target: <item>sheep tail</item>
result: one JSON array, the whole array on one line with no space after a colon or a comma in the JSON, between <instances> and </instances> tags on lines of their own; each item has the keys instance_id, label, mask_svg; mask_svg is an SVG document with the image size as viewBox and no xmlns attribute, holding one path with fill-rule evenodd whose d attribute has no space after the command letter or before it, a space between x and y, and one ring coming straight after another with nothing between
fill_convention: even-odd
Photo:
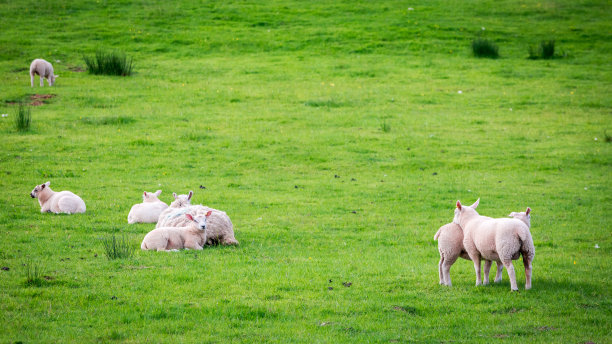
<instances>
[{"instance_id":1,"label":"sheep tail","mask_svg":"<svg viewBox=\"0 0 612 344\"><path fill-rule=\"evenodd\" d=\"M441 233L441 229L439 229L434 236L434 240L438 240L439 237Z\"/></svg>"}]
</instances>

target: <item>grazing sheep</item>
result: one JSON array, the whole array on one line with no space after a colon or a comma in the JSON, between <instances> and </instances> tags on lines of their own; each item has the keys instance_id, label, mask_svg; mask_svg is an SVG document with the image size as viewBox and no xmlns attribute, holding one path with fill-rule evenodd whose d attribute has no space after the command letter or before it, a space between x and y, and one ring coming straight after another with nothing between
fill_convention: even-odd
<instances>
[{"instance_id":1,"label":"grazing sheep","mask_svg":"<svg viewBox=\"0 0 612 344\"><path fill-rule=\"evenodd\" d=\"M50 181L43 184L37 185L29 195L33 198L37 198L41 206L41 212L65 213L69 214L80 213L84 213L86 210L86 206L84 202L80 197L69 191L65 191L55 192L49 187Z\"/></svg>"},{"instance_id":2,"label":"grazing sheep","mask_svg":"<svg viewBox=\"0 0 612 344\"><path fill-rule=\"evenodd\" d=\"M535 247L528 226L520 220L504 218L496 219L479 215L475 209L479 203L478 199L472 206L462 206L458 200L453 221L463 229L464 237L463 243L466 251L474 264L476 276L476 285L481 285L480 263L481 259L500 262L506 267L511 282L511 290L518 290L515 272L512 261L522 255L525 269L526 282L525 289L531 289L532 261L535 254Z\"/></svg>"},{"instance_id":3,"label":"grazing sheep","mask_svg":"<svg viewBox=\"0 0 612 344\"><path fill-rule=\"evenodd\" d=\"M162 251L182 249L186 248L189 249L202 250L206 241L207 231L207 220L211 213L210 211L203 215L198 215L194 217L190 214L184 214L189 221L186 227L163 227L157 228L146 234L141 245L141 250L153 250Z\"/></svg>"},{"instance_id":4,"label":"grazing sheep","mask_svg":"<svg viewBox=\"0 0 612 344\"><path fill-rule=\"evenodd\" d=\"M182 215L186 212L186 207L190 205L190 201L194 191L190 191L188 195L178 195L175 193L173 193L174 200L167 209L161 212L158 218L156 228L163 227L168 227L167 222L170 218L177 216Z\"/></svg>"},{"instance_id":5,"label":"grazing sheep","mask_svg":"<svg viewBox=\"0 0 612 344\"><path fill-rule=\"evenodd\" d=\"M530 214L531 210L528 206L525 212L511 212L508 217L512 217L518 219L522 221L530 228Z\"/></svg>"},{"instance_id":6,"label":"grazing sheep","mask_svg":"<svg viewBox=\"0 0 612 344\"><path fill-rule=\"evenodd\" d=\"M133 205L128 215L128 224L139 223L156 223L162 211L169 207L168 205L160 200L158 198L162 191L158 190L154 193L144 191L143 196L143 203Z\"/></svg>"},{"instance_id":7,"label":"grazing sheep","mask_svg":"<svg viewBox=\"0 0 612 344\"><path fill-rule=\"evenodd\" d=\"M31 62L30 68L31 86L32 88L34 84L34 76L39 74L40 78L40 86L42 87L44 86L43 79L47 80L49 86L53 86L58 75L54 75L54 72L52 64L43 59L36 59Z\"/></svg>"}]
</instances>

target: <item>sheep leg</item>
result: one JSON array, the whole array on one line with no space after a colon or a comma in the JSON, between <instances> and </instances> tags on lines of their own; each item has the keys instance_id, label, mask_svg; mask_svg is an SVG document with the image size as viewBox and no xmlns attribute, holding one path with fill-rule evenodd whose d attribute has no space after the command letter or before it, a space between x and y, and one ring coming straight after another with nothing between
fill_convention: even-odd
<instances>
[{"instance_id":1,"label":"sheep leg","mask_svg":"<svg viewBox=\"0 0 612 344\"><path fill-rule=\"evenodd\" d=\"M445 279L443 274L443 270L444 256L441 255L439 263L439 284L441 285L445 285Z\"/></svg>"},{"instance_id":2,"label":"sheep leg","mask_svg":"<svg viewBox=\"0 0 612 344\"><path fill-rule=\"evenodd\" d=\"M527 290L531 289L531 285L532 267L531 262L528 258L523 255L523 264L524 262L526 280L525 289Z\"/></svg>"},{"instance_id":3,"label":"sheep leg","mask_svg":"<svg viewBox=\"0 0 612 344\"><path fill-rule=\"evenodd\" d=\"M517 287L515 270L513 266L511 258L506 260L502 261L503 265L506 267L509 277L511 285L511 290L514 291L518 291L518 287Z\"/></svg>"},{"instance_id":4,"label":"sheep leg","mask_svg":"<svg viewBox=\"0 0 612 344\"><path fill-rule=\"evenodd\" d=\"M447 286L452 286L452 284L450 274L450 269L453 264L454 264L458 257L446 257L443 264L442 269L444 279Z\"/></svg>"},{"instance_id":5,"label":"sheep leg","mask_svg":"<svg viewBox=\"0 0 612 344\"><path fill-rule=\"evenodd\" d=\"M503 266L501 262L496 262L497 267L497 271L496 276L494 282L497 283L501 282L502 280L502 276Z\"/></svg>"},{"instance_id":6,"label":"sheep leg","mask_svg":"<svg viewBox=\"0 0 612 344\"><path fill-rule=\"evenodd\" d=\"M33 87L34 81L34 74L32 73L30 73L31 79L31 87Z\"/></svg>"},{"instance_id":7,"label":"sheep leg","mask_svg":"<svg viewBox=\"0 0 612 344\"><path fill-rule=\"evenodd\" d=\"M40 86L43 87L44 87L44 81L43 83L44 78L41 74L40 79Z\"/></svg>"},{"instance_id":8,"label":"sheep leg","mask_svg":"<svg viewBox=\"0 0 612 344\"><path fill-rule=\"evenodd\" d=\"M478 286L482 284L481 275L481 258L478 254L478 256L472 257L474 265L476 276L476 286Z\"/></svg>"},{"instance_id":9,"label":"sheep leg","mask_svg":"<svg viewBox=\"0 0 612 344\"><path fill-rule=\"evenodd\" d=\"M484 267L483 285L488 285L489 283L489 278L490 270L492 263L493 262L489 260L485 260Z\"/></svg>"}]
</instances>

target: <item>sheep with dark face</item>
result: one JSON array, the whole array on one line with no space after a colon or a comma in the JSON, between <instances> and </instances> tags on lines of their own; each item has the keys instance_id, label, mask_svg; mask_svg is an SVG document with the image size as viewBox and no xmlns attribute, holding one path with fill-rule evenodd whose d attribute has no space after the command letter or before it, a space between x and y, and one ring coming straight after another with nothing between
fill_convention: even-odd
<instances>
[{"instance_id":1,"label":"sheep with dark face","mask_svg":"<svg viewBox=\"0 0 612 344\"><path fill-rule=\"evenodd\" d=\"M33 198L38 198L42 213L47 212L72 214L77 213L84 213L86 210L86 206L83 200L75 194L69 191L65 191L55 192L49 187L50 183L49 181L43 184L37 185L29 195Z\"/></svg>"}]
</instances>

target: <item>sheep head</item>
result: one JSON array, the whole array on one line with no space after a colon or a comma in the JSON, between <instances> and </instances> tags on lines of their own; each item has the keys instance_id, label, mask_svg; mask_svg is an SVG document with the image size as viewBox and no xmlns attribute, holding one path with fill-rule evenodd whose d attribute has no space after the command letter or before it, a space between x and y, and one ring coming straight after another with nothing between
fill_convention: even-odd
<instances>
[{"instance_id":1,"label":"sheep head","mask_svg":"<svg viewBox=\"0 0 612 344\"><path fill-rule=\"evenodd\" d=\"M529 227L530 227L530 214L531 210L528 206L525 212L511 212L509 215L509 216L522 221Z\"/></svg>"},{"instance_id":2,"label":"sheep head","mask_svg":"<svg viewBox=\"0 0 612 344\"><path fill-rule=\"evenodd\" d=\"M205 215L199 215L195 217L192 215L188 213L185 214L186 217L195 224L196 228L201 231L205 231L206 229L206 223L209 216L211 215L212 211L208 211Z\"/></svg>"},{"instance_id":3,"label":"sheep head","mask_svg":"<svg viewBox=\"0 0 612 344\"><path fill-rule=\"evenodd\" d=\"M479 204L479 198L475 203L470 206L464 206L460 203L459 199L456 204L456 209L454 210L454 214L453 223L460 225L461 220L464 214L474 214L478 215L478 214L475 209L476 209Z\"/></svg>"},{"instance_id":4,"label":"sheep head","mask_svg":"<svg viewBox=\"0 0 612 344\"><path fill-rule=\"evenodd\" d=\"M176 200L172 202L170 206L175 208L179 208L189 206L190 204L191 197L193 196L193 191L190 191L188 195L178 195L175 193L172 194L175 199Z\"/></svg>"},{"instance_id":5,"label":"sheep head","mask_svg":"<svg viewBox=\"0 0 612 344\"><path fill-rule=\"evenodd\" d=\"M44 189L49 187L50 183L50 181L46 182L46 183L38 185L34 188L30 194L31 198L37 198L39 193L43 191Z\"/></svg>"},{"instance_id":6,"label":"sheep head","mask_svg":"<svg viewBox=\"0 0 612 344\"><path fill-rule=\"evenodd\" d=\"M143 194L143 202L155 202L159 201L158 197L161 193L162 191L160 190L158 190L154 193L144 191Z\"/></svg>"}]
</instances>

